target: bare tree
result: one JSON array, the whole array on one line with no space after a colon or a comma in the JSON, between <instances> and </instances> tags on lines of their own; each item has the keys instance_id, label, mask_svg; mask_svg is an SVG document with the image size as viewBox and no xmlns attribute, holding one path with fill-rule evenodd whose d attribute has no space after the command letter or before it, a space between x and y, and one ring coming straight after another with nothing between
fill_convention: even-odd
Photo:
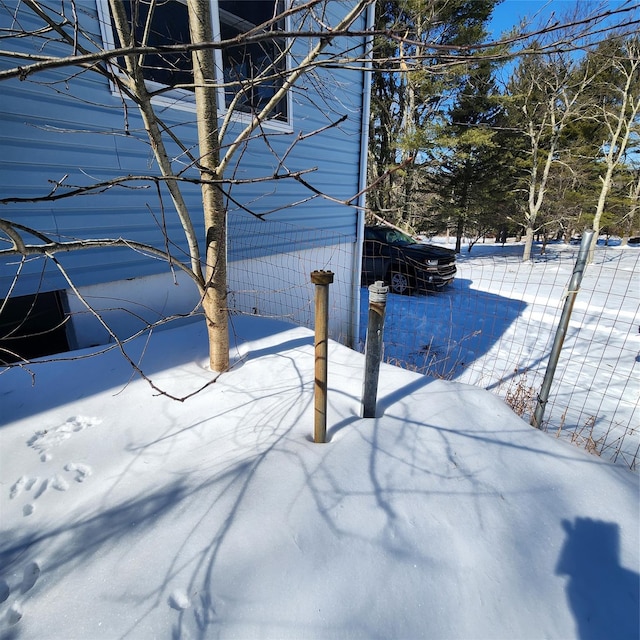
<instances>
[{"instance_id":1,"label":"bare tree","mask_svg":"<svg viewBox=\"0 0 640 640\"><path fill-rule=\"evenodd\" d=\"M614 40L615 46L608 42L593 54L602 70L593 117L602 123L605 136L599 148L599 156L604 165L604 172L600 175L601 187L593 221L594 236L589 255L589 261L593 260L595 248L600 229L600 224L616 170L625 160L627 150L632 143L640 144L640 41L637 36L625 40L620 44Z\"/></svg>"},{"instance_id":2,"label":"bare tree","mask_svg":"<svg viewBox=\"0 0 640 640\"><path fill-rule=\"evenodd\" d=\"M630 205L626 220L624 236L624 244L627 244L630 233L639 228L640 210L640 169L637 165L633 173L633 179L629 185L629 197Z\"/></svg>"},{"instance_id":3,"label":"bare tree","mask_svg":"<svg viewBox=\"0 0 640 640\"><path fill-rule=\"evenodd\" d=\"M538 227L538 220L549 185L554 164L563 162L563 135L567 127L580 117L584 107L583 97L587 88L592 84L597 73L588 64L581 68L571 55L563 53L552 53L528 57L522 60L512 79L509 89L516 112L514 119L522 128L526 142L526 177L525 181L526 203L522 210L525 232L524 262L530 259L534 235Z\"/></svg>"},{"instance_id":4,"label":"bare tree","mask_svg":"<svg viewBox=\"0 0 640 640\"><path fill-rule=\"evenodd\" d=\"M163 259L186 272L197 285L208 329L211 369L222 372L229 367L226 255L226 208L231 186L241 181L227 175L235 160L255 136L266 137L264 125L303 76L312 76L319 67L337 63L362 65L363 34L352 27L363 16L371 0L358 0L340 7L341 14L330 23L325 0L310 0L273 13L264 23L247 27L231 39L214 38L209 0L187 0L190 36L188 42L159 45L151 41L153 16L162 3L151 1L108 0L116 38L114 50L105 49L84 31L74 1L70 5L24 0L20 12L28 11L42 26L29 32L21 26L19 10L6 36L34 42L30 50L1 51L0 56L20 64L0 71L0 79L35 79L44 70L70 68L68 82L87 71L105 75L122 95L126 116L127 100L132 100L139 111L159 173L155 176L127 176L70 189L59 180L51 192L30 200L50 200L80 194L94 193L146 180L167 189L187 242L189 261L180 261L170 249L138 244L125 239L98 239L73 242L57 240L10 220L1 220L0 227L12 245L0 251L0 255L45 255L53 259L56 253L99 246L126 246ZM160 117L156 101L168 88L150 88L148 70L174 72L181 63L175 59L186 52L192 59L192 75L179 88L194 91L198 129L198 153L186 148ZM265 46L271 42L273 56L251 77L226 78L222 85L214 60L214 51L234 47L237 55L249 57L248 46ZM185 185L200 184L205 234L202 256L193 211L189 210L183 192ZM305 55L288 67L285 63L291 49L282 26L286 17L302 28L288 37L308 39L311 45ZM173 161L167 145L179 145L190 166L198 169L198 178L189 177L182 166ZM221 121L217 102L221 87L232 96ZM288 172L283 169L276 179L290 178L304 184L304 171ZM63 55L49 55L44 44L66 45ZM243 125L231 135L234 117L241 109ZM323 54L340 36L345 44L328 55ZM268 97L254 98L266 84ZM5 203L23 200L20 196L3 198ZM338 118L328 126L340 124Z\"/></svg>"}]
</instances>

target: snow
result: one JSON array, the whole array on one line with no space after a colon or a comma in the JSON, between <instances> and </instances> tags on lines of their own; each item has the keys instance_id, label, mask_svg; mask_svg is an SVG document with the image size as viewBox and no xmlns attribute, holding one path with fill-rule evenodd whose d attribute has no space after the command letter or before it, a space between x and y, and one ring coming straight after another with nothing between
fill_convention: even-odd
<instances>
[{"instance_id":1,"label":"snow","mask_svg":"<svg viewBox=\"0 0 640 640\"><path fill-rule=\"evenodd\" d=\"M523 243L496 244L492 241L474 246L470 254L464 249L458 260L458 272L454 284L436 295L388 296L385 324L385 354L388 361L436 377L482 386L503 397L520 392L528 419L535 406L535 395L541 387L579 246L550 242L545 255L539 255L540 245L534 246L534 261L522 262ZM587 266L574 306L545 414L545 428L555 432L562 425L562 436L583 443L589 436L603 457L635 469L640 445L640 386L638 382L640 298L640 251L634 247L619 247L619 241L597 248L594 263ZM361 344L366 330L367 307L365 289L361 311ZM447 245L444 238L437 243Z\"/></svg>"},{"instance_id":2,"label":"snow","mask_svg":"<svg viewBox=\"0 0 640 640\"><path fill-rule=\"evenodd\" d=\"M0 376L0 517L0 637L8 639L217 638L637 638L639 626L639 477L529 426L489 391L457 382L436 380L386 364L381 365L376 419L359 418L364 356L332 341L329 346L328 444L312 443L314 356L312 331L271 320L233 316L234 368L184 403L159 395L134 375L116 350L90 358L31 365L31 373L14 368ZM214 378L206 365L206 327L200 323L160 332L126 347L158 385L174 395L188 395Z\"/></svg>"}]
</instances>

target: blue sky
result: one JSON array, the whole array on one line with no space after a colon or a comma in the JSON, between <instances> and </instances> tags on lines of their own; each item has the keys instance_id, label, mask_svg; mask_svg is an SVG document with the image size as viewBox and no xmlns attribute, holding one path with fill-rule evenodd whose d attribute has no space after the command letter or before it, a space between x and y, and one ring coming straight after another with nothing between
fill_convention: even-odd
<instances>
[{"instance_id":1,"label":"blue sky","mask_svg":"<svg viewBox=\"0 0 640 640\"><path fill-rule=\"evenodd\" d=\"M533 18L536 23L543 19L548 19L554 12L557 16L561 16L576 5L575 0L504 0L494 11L493 18L491 24L494 31L493 36L498 37L502 31L506 31L518 23L522 18L527 17ZM610 9L624 4L623 0L610 0L602 5ZM593 9L602 3L585 1L581 3Z\"/></svg>"},{"instance_id":2,"label":"blue sky","mask_svg":"<svg viewBox=\"0 0 640 640\"><path fill-rule=\"evenodd\" d=\"M520 21L523 17L533 17L540 13L546 16L553 11L562 11L564 7L568 6L570 3L565 0L505 0L494 9L493 19L491 21L494 32L494 36L498 37L501 32L509 29Z\"/></svg>"}]
</instances>

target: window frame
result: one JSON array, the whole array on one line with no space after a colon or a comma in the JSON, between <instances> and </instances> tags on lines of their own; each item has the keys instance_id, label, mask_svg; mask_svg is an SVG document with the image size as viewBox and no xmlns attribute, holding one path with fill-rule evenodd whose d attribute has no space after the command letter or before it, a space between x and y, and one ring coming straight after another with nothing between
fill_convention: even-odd
<instances>
[{"instance_id":1,"label":"window frame","mask_svg":"<svg viewBox=\"0 0 640 640\"><path fill-rule=\"evenodd\" d=\"M164 109L173 109L195 113L196 109L194 93L187 89L174 88L152 80L145 80L147 86L152 93L164 89L163 93L152 97L153 104ZM116 48L109 4L109 0L96 0L100 29L103 45L106 50ZM225 117L228 111L224 86L224 69L222 49L214 49L214 62L216 77L216 82L220 85L217 90L218 118ZM279 131L292 132L292 121L293 103L291 91L288 91L283 99L285 103L286 114L284 118L270 117L262 122L262 126ZM220 17L218 0L209 0L211 6L213 41L221 39ZM232 121L242 124L247 124L253 121L252 113L235 110L231 116ZM114 82L110 80L110 89L112 94L122 97L121 93ZM291 69L291 55L287 52L285 62L285 74ZM290 18L288 15L285 19L285 29L290 31ZM284 37L287 49L290 44L289 39ZM176 1L186 5L186 0L176 0ZM117 69L116 74L123 76Z\"/></svg>"}]
</instances>

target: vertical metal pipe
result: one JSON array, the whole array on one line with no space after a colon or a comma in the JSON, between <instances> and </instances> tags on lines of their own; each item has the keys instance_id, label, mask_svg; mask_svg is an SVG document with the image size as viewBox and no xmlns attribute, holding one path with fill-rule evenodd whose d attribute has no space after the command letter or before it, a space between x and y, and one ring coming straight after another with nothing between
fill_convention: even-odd
<instances>
[{"instance_id":1,"label":"vertical metal pipe","mask_svg":"<svg viewBox=\"0 0 640 640\"><path fill-rule=\"evenodd\" d=\"M365 371L362 398L362 417L366 418L375 417L380 362L382 356L383 334L386 306L386 299L389 288L382 281L378 281L369 287L369 310L365 349Z\"/></svg>"},{"instance_id":2,"label":"vertical metal pipe","mask_svg":"<svg viewBox=\"0 0 640 640\"><path fill-rule=\"evenodd\" d=\"M333 282L334 276L333 272L327 271L313 271L310 278L315 287L315 374L314 397L315 401L314 424L314 443L324 443L326 439L327 391L328 363L328 313L329 285Z\"/></svg>"},{"instance_id":3,"label":"vertical metal pipe","mask_svg":"<svg viewBox=\"0 0 640 640\"><path fill-rule=\"evenodd\" d=\"M583 276L591 242L594 234L594 230L584 230L582 239L572 276L569 283L566 297L561 317L556 332L547 367L533 416L531 417L530 424L537 428L541 428L543 417L555 371L566 334L573 307Z\"/></svg>"},{"instance_id":4,"label":"vertical metal pipe","mask_svg":"<svg viewBox=\"0 0 640 640\"><path fill-rule=\"evenodd\" d=\"M371 34L366 36L363 55L364 59L364 77L360 126L361 134L358 187L359 193L356 211L357 219L356 232L357 236L353 260L353 274L360 274L362 267L362 257L364 241L365 214L368 182L367 169L368 146L371 106L371 80L373 63L375 12L375 1L367 6L366 23L366 31ZM353 277L351 292L351 312L347 342L347 346L354 349L358 341L360 332L360 277Z\"/></svg>"}]
</instances>

